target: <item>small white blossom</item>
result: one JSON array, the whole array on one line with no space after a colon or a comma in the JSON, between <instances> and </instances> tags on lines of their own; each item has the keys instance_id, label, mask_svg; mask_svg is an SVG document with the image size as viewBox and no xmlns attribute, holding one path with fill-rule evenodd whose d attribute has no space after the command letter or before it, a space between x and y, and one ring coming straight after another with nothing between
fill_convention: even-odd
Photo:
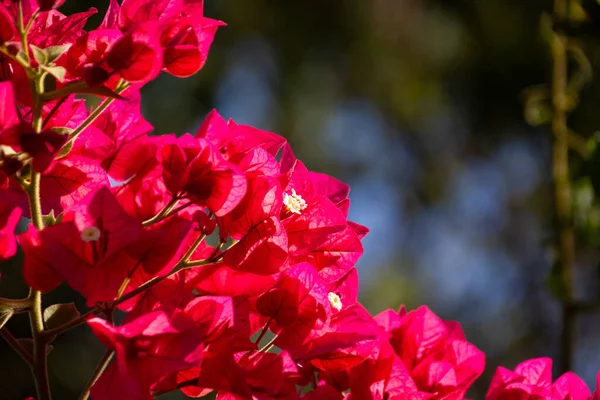
<instances>
[{"instance_id":1,"label":"small white blossom","mask_svg":"<svg viewBox=\"0 0 600 400\"><path fill-rule=\"evenodd\" d=\"M328 299L332 307L338 311L342 310L343 305L341 300L339 296L333 292L329 292L331 293L328 293Z\"/></svg>"},{"instance_id":2,"label":"small white blossom","mask_svg":"<svg viewBox=\"0 0 600 400\"><path fill-rule=\"evenodd\" d=\"M300 215L302 210L307 209L307 203L300 195L296 193L295 189L292 189L292 194L290 195L285 192L283 202L289 212L294 213Z\"/></svg>"},{"instance_id":3,"label":"small white blossom","mask_svg":"<svg viewBox=\"0 0 600 400\"><path fill-rule=\"evenodd\" d=\"M100 238L101 234L100 230L96 227L95 226L91 226L86 228L81 232L81 239L86 242L89 242L96 241Z\"/></svg>"}]
</instances>

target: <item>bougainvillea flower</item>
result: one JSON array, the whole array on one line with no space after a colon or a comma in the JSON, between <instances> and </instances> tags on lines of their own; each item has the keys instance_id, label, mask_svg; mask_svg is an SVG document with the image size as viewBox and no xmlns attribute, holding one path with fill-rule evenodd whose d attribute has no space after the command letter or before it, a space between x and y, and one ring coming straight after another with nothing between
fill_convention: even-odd
<instances>
[{"instance_id":1,"label":"bougainvillea flower","mask_svg":"<svg viewBox=\"0 0 600 400\"><path fill-rule=\"evenodd\" d=\"M188 77L199 71L205 64L210 46L219 27L225 25L220 21L204 18L201 30L197 32L187 18L179 21L168 27L163 33L161 39L161 44L163 47L163 69L167 72L178 77Z\"/></svg>"},{"instance_id":2,"label":"bougainvillea flower","mask_svg":"<svg viewBox=\"0 0 600 400\"><path fill-rule=\"evenodd\" d=\"M120 174L134 173L127 178L126 184L121 184L113 189L117 198L127 212L131 215L142 220L150 218L158 213L172 198L169 194L161 178L161 169L156 158L157 146L146 137L142 137L129 143L121 149L111 166L111 171L115 171Z\"/></svg>"},{"instance_id":3,"label":"bougainvillea flower","mask_svg":"<svg viewBox=\"0 0 600 400\"><path fill-rule=\"evenodd\" d=\"M136 296L118 305L119 309L127 312L125 320L127 322L153 311L161 310L167 312L173 309L183 309L191 301L195 298L194 294L190 291L185 289L184 274L180 272L169 277ZM138 287L148 281L140 274L135 274L131 279L129 287Z\"/></svg>"},{"instance_id":4,"label":"bougainvillea flower","mask_svg":"<svg viewBox=\"0 0 600 400\"><path fill-rule=\"evenodd\" d=\"M63 4L64 4L65 0L37 0L40 10L41 11L47 11L58 8Z\"/></svg>"},{"instance_id":5,"label":"bougainvillea flower","mask_svg":"<svg viewBox=\"0 0 600 400\"><path fill-rule=\"evenodd\" d=\"M319 369L331 372L340 371L358 364L364 360L371 352L376 343L377 337L377 328L372 318L364 308L357 303L347 307L340 306L335 297L325 294L327 300L336 310L324 324L317 313L328 313L324 311L319 311L320 306L308 303L307 304L315 315L309 319L308 310L303 310L304 318L298 318L296 323L279 332L275 344L279 347L289 352L296 361L309 362ZM309 323L308 327L303 326L305 322Z\"/></svg>"},{"instance_id":6,"label":"bougainvillea flower","mask_svg":"<svg viewBox=\"0 0 600 400\"><path fill-rule=\"evenodd\" d=\"M17 249L15 235L15 230L22 214L22 209L16 205L17 201L8 201L7 197L11 194L0 190L0 196L2 196L2 201L0 205L0 261L6 260L16 254Z\"/></svg>"},{"instance_id":7,"label":"bougainvillea flower","mask_svg":"<svg viewBox=\"0 0 600 400\"><path fill-rule=\"evenodd\" d=\"M135 27L137 24L149 21L156 21L163 22L174 18L181 13L183 6L183 0L124 0L121 5L119 16L119 27L126 31L131 27Z\"/></svg>"},{"instance_id":8,"label":"bougainvillea flower","mask_svg":"<svg viewBox=\"0 0 600 400\"><path fill-rule=\"evenodd\" d=\"M47 102L42 109L42 114L44 117L44 129L50 129L55 128L59 133L62 129L67 128L67 130L75 130L88 116L88 112L86 106L85 99L78 98L73 94L60 99Z\"/></svg>"},{"instance_id":9,"label":"bougainvillea flower","mask_svg":"<svg viewBox=\"0 0 600 400\"><path fill-rule=\"evenodd\" d=\"M197 378L195 385L181 390L188 396L199 397L207 394L214 390L218 390L217 399L243 400L266 399L297 399L296 388L296 381L298 374L296 365L290 356L285 351L278 354L263 352L245 352L232 355L226 355L215 352L207 351L205 355L201 368L195 371ZM227 371L227 376L223 375L221 371Z\"/></svg>"},{"instance_id":10,"label":"bougainvillea flower","mask_svg":"<svg viewBox=\"0 0 600 400\"><path fill-rule=\"evenodd\" d=\"M246 194L237 206L230 212L219 220L220 233L221 237L230 236L238 241L253 228L264 221L271 217L279 216L283 203L283 197L280 185L277 179L257 173L247 173L248 187Z\"/></svg>"},{"instance_id":11,"label":"bougainvillea flower","mask_svg":"<svg viewBox=\"0 0 600 400\"><path fill-rule=\"evenodd\" d=\"M127 246L138 240L140 233L140 223L125 213L107 187L94 193L64 215L61 223L50 226L37 233L45 255L45 260L69 285L87 298L88 304L92 305L99 301L108 301L113 299L125 279L138 262L127 253ZM47 285L33 274L27 275L35 280L27 283L39 290L45 289Z\"/></svg>"},{"instance_id":12,"label":"bougainvillea flower","mask_svg":"<svg viewBox=\"0 0 600 400\"><path fill-rule=\"evenodd\" d=\"M328 175L321 173L310 171L309 174L310 179L316 192L325 196L340 208L339 205L347 200L351 188L346 184Z\"/></svg>"},{"instance_id":13,"label":"bougainvillea flower","mask_svg":"<svg viewBox=\"0 0 600 400\"><path fill-rule=\"evenodd\" d=\"M196 204L206 207L217 216L223 216L235 208L243 198L246 193L247 184L245 175L232 164L224 159L209 142L203 139L193 139L188 135L184 135L173 142L164 144L159 155L163 169L163 178L167 188L174 194L182 193Z\"/></svg>"},{"instance_id":14,"label":"bougainvillea flower","mask_svg":"<svg viewBox=\"0 0 600 400\"><path fill-rule=\"evenodd\" d=\"M308 261L320 269L327 267L332 275L338 277L353 266L363 252L362 246L355 232L348 226L345 218L330 200L322 196L316 196L307 201L307 207L300 212L282 220L284 226L288 236L289 244L289 252L292 262ZM287 190L283 194L290 196Z\"/></svg>"},{"instance_id":15,"label":"bougainvillea flower","mask_svg":"<svg viewBox=\"0 0 600 400\"><path fill-rule=\"evenodd\" d=\"M73 43L81 36L85 34L84 27L90 17L97 13L97 9L91 8L87 11L66 16L57 11L42 12L35 21L32 26L28 38L30 42L40 48L44 49L51 46L69 45ZM45 0L44 1L49 2L52 0Z\"/></svg>"},{"instance_id":16,"label":"bougainvillea flower","mask_svg":"<svg viewBox=\"0 0 600 400\"><path fill-rule=\"evenodd\" d=\"M303 400L343 400L344 396L334 387L323 382L320 382L318 386L313 390L307 393L300 398Z\"/></svg>"},{"instance_id":17,"label":"bougainvillea flower","mask_svg":"<svg viewBox=\"0 0 600 400\"><path fill-rule=\"evenodd\" d=\"M140 25L126 33L115 42L106 56L106 63L113 70L117 72L125 81L133 83L145 83L155 78L160 72L162 65L162 51L158 37L157 28L153 21Z\"/></svg>"},{"instance_id":18,"label":"bougainvillea flower","mask_svg":"<svg viewBox=\"0 0 600 400\"><path fill-rule=\"evenodd\" d=\"M484 354L471 344L466 341L460 327L453 323L447 323L443 321L425 306L405 314L402 308L398 314L388 310L376 317L376 321L389 335L389 341L396 353L402 360L413 379L421 391L431 393L435 399L440 399L446 396L464 396L469 387L483 371L485 360Z\"/></svg>"},{"instance_id":19,"label":"bougainvillea flower","mask_svg":"<svg viewBox=\"0 0 600 400\"><path fill-rule=\"evenodd\" d=\"M39 133L31 132L25 132L21 134L19 140L21 149L29 154L33 159L32 166L35 171L42 173L46 172L50 168L55 157L61 149L64 144L68 141L68 135L48 130L46 130Z\"/></svg>"},{"instance_id":20,"label":"bougainvillea flower","mask_svg":"<svg viewBox=\"0 0 600 400\"><path fill-rule=\"evenodd\" d=\"M487 393L486 400L501 399L508 395L528 398L532 395L550 399L552 395L552 360L548 358L540 358L524 361L515 368L514 372L499 366L495 373Z\"/></svg>"},{"instance_id":21,"label":"bougainvillea flower","mask_svg":"<svg viewBox=\"0 0 600 400\"><path fill-rule=\"evenodd\" d=\"M600 400L600 370L597 374L596 379L596 389L593 394L592 396L592 400Z\"/></svg>"},{"instance_id":22,"label":"bougainvillea flower","mask_svg":"<svg viewBox=\"0 0 600 400\"><path fill-rule=\"evenodd\" d=\"M277 283L270 289L259 296L256 301L256 307L258 312L264 316L272 318L278 328L293 324L297 319L300 313L308 311L308 309L300 310L300 308L304 302L309 303L312 301L316 305L317 298L309 299L310 293L318 283L318 274L315 268L311 265L307 263L303 263L291 267L281 274ZM317 299L325 302L323 294Z\"/></svg>"},{"instance_id":23,"label":"bougainvillea flower","mask_svg":"<svg viewBox=\"0 0 600 400\"><path fill-rule=\"evenodd\" d=\"M99 400L152 399L151 388L160 378L174 372L199 365L202 358L203 343L200 333L189 316L183 312L175 310L168 314L161 311L149 313L118 327L113 326L101 318L93 318L87 321L94 333L107 348L115 351L116 359L93 386L91 392L93 398Z\"/></svg>"},{"instance_id":24,"label":"bougainvillea flower","mask_svg":"<svg viewBox=\"0 0 600 400\"><path fill-rule=\"evenodd\" d=\"M195 137L205 139L209 142L222 154L223 158L232 162L237 163L248 153L253 149L260 148L275 156L287 141L284 138L274 133L257 129L249 126L236 124L233 120L226 121L218 114L216 110L212 110L207 116L196 133Z\"/></svg>"},{"instance_id":25,"label":"bougainvillea flower","mask_svg":"<svg viewBox=\"0 0 600 400\"><path fill-rule=\"evenodd\" d=\"M256 296L264 292L273 286L276 281L274 276L257 275L246 271L235 270L219 262L218 264L208 265L198 269L194 269L186 271L186 287L197 290L201 295L210 294L226 296Z\"/></svg>"},{"instance_id":26,"label":"bougainvillea flower","mask_svg":"<svg viewBox=\"0 0 600 400\"><path fill-rule=\"evenodd\" d=\"M271 217L256 225L237 243L224 254L224 263L233 268L261 275L270 275L279 271L286 261L288 257L287 250L288 244L286 232L281 223L277 217Z\"/></svg>"},{"instance_id":27,"label":"bougainvillea flower","mask_svg":"<svg viewBox=\"0 0 600 400\"><path fill-rule=\"evenodd\" d=\"M75 141L75 151L89 151L89 147L96 141L106 142L103 148L97 148L95 153L88 156L98 159L104 168L112 178L118 181L127 181L139 171L139 161L131 155L140 150L136 142L146 140L148 134L153 130L153 126L140 114L140 93L136 90L129 89L123 93L124 99L118 99L113 101L107 110L94 121L93 126L99 131L94 131L94 141ZM84 148L77 147L84 144Z\"/></svg>"},{"instance_id":28,"label":"bougainvillea flower","mask_svg":"<svg viewBox=\"0 0 600 400\"><path fill-rule=\"evenodd\" d=\"M363 362L352 368L349 372L349 380L351 392L346 400L363 400L394 399L398 400L405 399L426 400L432 398L433 395L419 390L402 361L394 352L385 337L380 337L380 341L368 358Z\"/></svg>"},{"instance_id":29,"label":"bougainvillea flower","mask_svg":"<svg viewBox=\"0 0 600 400\"><path fill-rule=\"evenodd\" d=\"M8 9L4 5L0 4L0 46L6 42L11 41L15 37L16 33L16 29L14 21L12 16Z\"/></svg>"},{"instance_id":30,"label":"bougainvillea flower","mask_svg":"<svg viewBox=\"0 0 600 400\"><path fill-rule=\"evenodd\" d=\"M65 63L68 75L72 79L83 78L91 88L100 86L114 76L120 77L126 81L133 83L146 83L158 75L162 66L162 51L155 22L151 21L140 25L124 34L119 29L96 29L78 38L68 51Z\"/></svg>"},{"instance_id":31,"label":"bougainvillea flower","mask_svg":"<svg viewBox=\"0 0 600 400\"><path fill-rule=\"evenodd\" d=\"M57 214L81 201L90 194L108 185L109 183L107 173L95 162L87 158L74 156L70 156L56 161L41 177L40 187L42 207L42 212L47 215L52 209Z\"/></svg>"},{"instance_id":32,"label":"bougainvillea flower","mask_svg":"<svg viewBox=\"0 0 600 400\"><path fill-rule=\"evenodd\" d=\"M548 358L537 358L524 361L515 367L514 372L499 366L493 377L485 399L490 400L514 398L523 399L535 398L557 400L589 400L591 396L589 389L583 380L571 372L565 373L553 383L552 378L552 360Z\"/></svg>"},{"instance_id":33,"label":"bougainvillea flower","mask_svg":"<svg viewBox=\"0 0 600 400\"><path fill-rule=\"evenodd\" d=\"M12 82L8 81L0 82L0 144L9 145L14 145L18 144L18 136L20 121L17 112L15 100L15 95Z\"/></svg>"},{"instance_id":34,"label":"bougainvillea flower","mask_svg":"<svg viewBox=\"0 0 600 400\"><path fill-rule=\"evenodd\" d=\"M560 376L553 384L552 388L553 396L553 400L586 400L590 399L591 395L590 391L586 383L582 379L572 372L567 372Z\"/></svg>"},{"instance_id":35,"label":"bougainvillea flower","mask_svg":"<svg viewBox=\"0 0 600 400\"><path fill-rule=\"evenodd\" d=\"M69 76L74 79L83 78L90 87L100 86L109 79L113 71L110 71L108 67L103 65L107 55L110 50L118 40L122 37L122 33L116 29L96 29L78 38L75 42L69 49L65 58L65 67Z\"/></svg>"},{"instance_id":36,"label":"bougainvillea flower","mask_svg":"<svg viewBox=\"0 0 600 400\"><path fill-rule=\"evenodd\" d=\"M333 194L325 191L323 195L316 190L311 179L311 174L301 162L295 158L285 145L280 162L283 174L279 176L281 184L284 189L284 205L281 215L282 222L288 235L290 262L299 262L306 261L311 263L319 269L328 268L328 274L335 279L343 275L345 271L352 267L361 255L363 251L358 234L349 224L343 211L338 208L327 196L331 196L336 201L346 193L344 188L334 190Z\"/></svg>"}]
</instances>

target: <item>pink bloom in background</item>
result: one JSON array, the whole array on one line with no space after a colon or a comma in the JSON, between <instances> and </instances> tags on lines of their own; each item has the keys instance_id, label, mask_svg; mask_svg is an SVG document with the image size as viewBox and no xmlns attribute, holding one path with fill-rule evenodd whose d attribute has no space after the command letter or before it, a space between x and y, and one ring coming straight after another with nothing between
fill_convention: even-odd
<instances>
[{"instance_id":1,"label":"pink bloom in background","mask_svg":"<svg viewBox=\"0 0 600 400\"><path fill-rule=\"evenodd\" d=\"M552 381L552 360L548 358L538 358L525 361L516 366L514 372L499 366L495 373L485 398L486 400L531 399L529 398L555 400L587 400L591 398L591 393L584 381L573 373L568 372L560 376L556 381Z\"/></svg>"},{"instance_id":2,"label":"pink bloom in background","mask_svg":"<svg viewBox=\"0 0 600 400\"><path fill-rule=\"evenodd\" d=\"M460 326L453 322L444 322L426 307L422 306L416 310L406 313L402 308L397 314L390 309L375 317L379 324L387 333L391 346L403 362L410 375L420 390L432 394L434 399L441 399L449 396L453 398L462 398L476 378L482 374L485 363L485 355L473 345L467 342Z\"/></svg>"}]
</instances>

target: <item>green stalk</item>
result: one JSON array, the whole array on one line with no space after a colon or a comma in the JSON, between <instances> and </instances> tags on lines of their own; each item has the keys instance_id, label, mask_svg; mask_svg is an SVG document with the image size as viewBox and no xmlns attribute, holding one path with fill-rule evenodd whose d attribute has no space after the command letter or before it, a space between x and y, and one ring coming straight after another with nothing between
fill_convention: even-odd
<instances>
[{"instance_id":1,"label":"green stalk","mask_svg":"<svg viewBox=\"0 0 600 400\"><path fill-rule=\"evenodd\" d=\"M102 358L99 363L92 377L81 395L80 400L86 400L89 398L91 389L96 382L107 368L115 353L111 350L107 350Z\"/></svg>"},{"instance_id":2,"label":"green stalk","mask_svg":"<svg viewBox=\"0 0 600 400\"><path fill-rule=\"evenodd\" d=\"M576 337L577 314L573 305L575 303L573 278L574 272L575 246L574 233L572 225L572 205L569 175L569 130L567 124L567 107L568 61L567 52L568 38L560 28L553 34L551 46L553 64L552 73L552 116L551 127L554 138L553 149L553 167L554 197L556 218L557 242L563 291L561 339L560 351L561 355L561 372L571 371ZM554 0L554 19L561 27L568 18L569 0Z\"/></svg>"}]
</instances>

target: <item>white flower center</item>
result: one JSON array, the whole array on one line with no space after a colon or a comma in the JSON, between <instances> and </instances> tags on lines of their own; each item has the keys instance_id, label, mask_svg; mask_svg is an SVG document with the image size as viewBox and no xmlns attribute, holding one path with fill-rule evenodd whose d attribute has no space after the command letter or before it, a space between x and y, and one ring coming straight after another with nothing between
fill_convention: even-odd
<instances>
[{"instance_id":1,"label":"white flower center","mask_svg":"<svg viewBox=\"0 0 600 400\"><path fill-rule=\"evenodd\" d=\"M338 311L340 311L341 310L343 305L341 300L339 296L336 294L332 292L328 293L328 299L332 307Z\"/></svg>"},{"instance_id":2,"label":"white flower center","mask_svg":"<svg viewBox=\"0 0 600 400\"><path fill-rule=\"evenodd\" d=\"M307 208L307 203L300 195L296 193L295 189L292 189L292 194L290 195L285 192L283 202L289 212L297 214L301 214L301 211Z\"/></svg>"},{"instance_id":3,"label":"white flower center","mask_svg":"<svg viewBox=\"0 0 600 400\"><path fill-rule=\"evenodd\" d=\"M85 228L81 233L81 239L86 242L88 242L97 241L100 237L101 236L101 232L98 228L94 226L92 226Z\"/></svg>"}]
</instances>

